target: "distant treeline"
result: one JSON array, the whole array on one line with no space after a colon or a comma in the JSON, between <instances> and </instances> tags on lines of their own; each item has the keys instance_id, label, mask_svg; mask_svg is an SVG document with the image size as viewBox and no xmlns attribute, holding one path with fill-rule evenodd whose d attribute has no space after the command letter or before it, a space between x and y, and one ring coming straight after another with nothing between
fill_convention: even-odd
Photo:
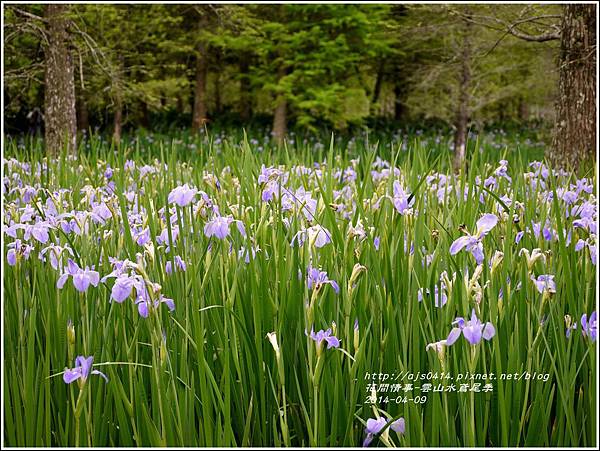
<instances>
[{"instance_id":1,"label":"distant treeline","mask_svg":"<svg viewBox=\"0 0 600 451\"><path fill-rule=\"evenodd\" d=\"M461 101L465 103L469 127L501 122L522 122L532 119L552 120L557 82L556 60L559 42L531 43L504 36L492 27L478 26L464 17L499 17L509 22L521 12L520 5L364 5L91 5L73 5L66 10L68 41L73 65L78 128L114 132L135 128L160 129L188 126L195 130L214 125L270 125L275 136L283 136L288 128L349 130L358 127L425 123L455 125ZM5 10L4 96L5 130L11 134L44 129L44 81L46 37L43 30L49 19L43 5L6 5ZM558 5L536 6L540 14L558 14ZM463 84L465 67L470 75L467 85Z\"/></svg>"}]
</instances>

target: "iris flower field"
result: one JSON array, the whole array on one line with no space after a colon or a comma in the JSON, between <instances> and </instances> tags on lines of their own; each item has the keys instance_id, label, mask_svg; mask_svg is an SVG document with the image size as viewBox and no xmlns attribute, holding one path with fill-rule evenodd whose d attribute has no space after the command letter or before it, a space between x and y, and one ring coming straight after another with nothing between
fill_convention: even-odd
<instances>
[{"instance_id":1,"label":"iris flower field","mask_svg":"<svg viewBox=\"0 0 600 451\"><path fill-rule=\"evenodd\" d=\"M518 149L514 143L479 142L471 146L467 171L453 174L450 149L438 140L416 136L383 144L372 140L298 142L279 149L251 138L225 138L131 139L116 147L96 137L88 138L78 155L43 156L39 143L6 142L3 164L3 429L5 446L282 446L411 447L596 446L596 371L597 175L594 167L573 173L551 169L540 154Z\"/></svg>"}]
</instances>

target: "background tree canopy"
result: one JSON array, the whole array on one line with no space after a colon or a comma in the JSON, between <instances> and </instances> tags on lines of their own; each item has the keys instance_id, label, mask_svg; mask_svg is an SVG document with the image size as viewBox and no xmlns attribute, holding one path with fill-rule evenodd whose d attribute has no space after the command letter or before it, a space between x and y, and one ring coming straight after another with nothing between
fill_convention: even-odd
<instances>
[{"instance_id":1,"label":"background tree canopy","mask_svg":"<svg viewBox=\"0 0 600 451\"><path fill-rule=\"evenodd\" d=\"M466 7L473 16L492 16L511 21L522 7L518 5L393 5L117 5L79 4L70 6L67 15L75 82L78 129L101 129L120 135L121 129L192 126L198 129L215 122L232 124L273 123L273 134L283 136L288 126L306 129L324 128L342 130L354 126L392 120L402 124L430 119L453 125L459 94L464 37L468 32L470 79L468 90L469 125L503 121L537 119L551 121L556 93L558 41L529 43L503 35L492 28L462 26ZM35 120L44 103L44 5L9 5L4 8L5 24L5 129L10 135L41 127L43 121ZM535 6L538 15L560 14L558 5Z\"/></svg>"}]
</instances>

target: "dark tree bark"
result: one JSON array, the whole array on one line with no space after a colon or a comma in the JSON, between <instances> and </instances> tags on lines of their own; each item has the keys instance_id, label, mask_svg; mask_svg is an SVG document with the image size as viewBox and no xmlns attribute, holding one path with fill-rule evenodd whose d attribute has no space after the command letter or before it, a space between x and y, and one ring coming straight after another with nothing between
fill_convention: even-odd
<instances>
[{"instance_id":1,"label":"dark tree bark","mask_svg":"<svg viewBox=\"0 0 600 451\"><path fill-rule=\"evenodd\" d=\"M206 84L208 67L207 62L207 50L205 45L201 44L198 47L198 54L196 62L196 81L194 95L194 102L192 124L192 132L198 132L203 127L207 120L206 91Z\"/></svg>"},{"instance_id":2,"label":"dark tree bark","mask_svg":"<svg viewBox=\"0 0 600 451\"><path fill-rule=\"evenodd\" d=\"M122 131L123 115L123 107L122 98L119 92L115 97L115 102L113 122L113 141L118 144L121 140Z\"/></svg>"},{"instance_id":3,"label":"dark tree bark","mask_svg":"<svg viewBox=\"0 0 600 451\"><path fill-rule=\"evenodd\" d=\"M529 106L523 97L519 97L518 110L518 114L519 120L525 122L529 120Z\"/></svg>"},{"instance_id":4,"label":"dark tree bark","mask_svg":"<svg viewBox=\"0 0 600 451\"><path fill-rule=\"evenodd\" d=\"M215 115L220 115L222 111L221 88L221 73L222 69L221 58L221 52L218 50L216 50L215 55L215 73L214 77L213 86L215 105L215 109L214 111Z\"/></svg>"},{"instance_id":5,"label":"dark tree bark","mask_svg":"<svg viewBox=\"0 0 600 451\"><path fill-rule=\"evenodd\" d=\"M590 4L565 4L561 28L561 38L559 62L559 95L556 106L556 121L554 129L552 146L548 156L553 165L560 167L578 167L583 160L594 158L596 146L596 40L596 5Z\"/></svg>"},{"instance_id":6,"label":"dark tree bark","mask_svg":"<svg viewBox=\"0 0 600 451\"><path fill-rule=\"evenodd\" d=\"M47 21L46 35L48 43L45 49L45 99L44 103L45 115L45 143L47 152L54 155L58 153L66 146L69 152L76 152L76 136L77 128L74 71L74 65L70 49L70 37L67 30L67 20L66 15L69 10L69 6L64 4L48 4L45 9L45 17Z\"/></svg>"},{"instance_id":7,"label":"dark tree bark","mask_svg":"<svg viewBox=\"0 0 600 451\"><path fill-rule=\"evenodd\" d=\"M287 101L284 94L279 93L276 99L274 116L272 134L274 138L278 144L282 144L284 139L287 132ZM281 80L285 75L285 70L281 67L278 72L278 79Z\"/></svg>"},{"instance_id":8,"label":"dark tree bark","mask_svg":"<svg viewBox=\"0 0 600 451\"><path fill-rule=\"evenodd\" d=\"M150 119L149 115L148 104L144 101L142 101L140 105L141 113L140 121L140 125L144 128L149 129L150 127Z\"/></svg>"},{"instance_id":9,"label":"dark tree bark","mask_svg":"<svg viewBox=\"0 0 600 451\"><path fill-rule=\"evenodd\" d=\"M397 80L394 86L394 118L396 121L400 121L404 120L406 113L406 108L404 103L406 94L407 94L406 83L402 80Z\"/></svg>"},{"instance_id":10,"label":"dark tree bark","mask_svg":"<svg viewBox=\"0 0 600 451\"><path fill-rule=\"evenodd\" d=\"M81 93L77 97L76 104L77 130L81 132L89 130L89 112L87 106L86 100L83 93Z\"/></svg>"},{"instance_id":11,"label":"dark tree bark","mask_svg":"<svg viewBox=\"0 0 600 451\"><path fill-rule=\"evenodd\" d=\"M373 94L371 102L373 105L376 104L379 99L381 93L381 89L384 77L385 64L385 60L382 58L378 67L375 83L373 91Z\"/></svg>"},{"instance_id":12,"label":"dark tree bark","mask_svg":"<svg viewBox=\"0 0 600 451\"><path fill-rule=\"evenodd\" d=\"M455 119L454 124L455 128L454 141L454 149L453 167L456 173L462 168L465 162L467 135L467 129L469 117L469 105L470 97L469 92L471 81L471 38L470 34L472 25L469 21L464 21L464 27L462 40L461 59L461 67L459 77L459 86L458 99Z\"/></svg>"},{"instance_id":13,"label":"dark tree bark","mask_svg":"<svg viewBox=\"0 0 600 451\"><path fill-rule=\"evenodd\" d=\"M252 106L251 87L249 75L249 70L250 66L247 57L242 55L239 62L240 84L240 116L243 121L248 121L252 115Z\"/></svg>"}]
</instances>

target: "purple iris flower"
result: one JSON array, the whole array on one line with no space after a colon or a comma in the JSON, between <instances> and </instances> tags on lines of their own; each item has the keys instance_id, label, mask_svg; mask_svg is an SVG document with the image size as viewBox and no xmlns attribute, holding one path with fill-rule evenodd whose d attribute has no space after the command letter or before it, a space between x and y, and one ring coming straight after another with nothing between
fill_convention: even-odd
<instances>
[{"instance_id":1,"label":"purple iris flower","mask_svg":"<svg viewBox=\"0 0 600 451\"><path fill-rule=\"evenodd\" d=\"M150 236L150 232L149 228L144 228L146 229L143 229L138 233L135 236L136 243L140 246L143 246L150 241L151 237Z\"/></svg>"},{"instance_id":2,"label":"purple iris flower","mask_svg":"<svg viewBox=\"0 0 600 451\"><path fill-rule=\"evenodd\" d=\"M393 199L393 203L396 210L402 215L406 214L407 210L414 204L414 196L411 200L409 205L409 200L408 200L410 196L406 193L398 180L393 182L393 192L394 194Z\"/></svg>"},{"instance_id":3,"label":"purple iris flower","mask_svg":"<svg viewBox=\"0 0 600 451\"><path fill-rule=\"evenodd\" d=\"M238 252L238 258L241 259L243 258L245 263L248 264L252 255L252 259L256 259L257 252L261 251L260 247L256 246L252 246L250 249L246 249L243 245Z\"/></svg>"},{"instance_id":4,"label":"purple iris flower","mask_svg":"<svg viewBox=\"0 0 600 451\"><path fill-rule=\"evenodd\" d=\"M472 254L478 265L482 263L484 259L482 239L486 235L496 226L498 219L496 215L492 214L484 214L477 222L477 229L476 233L472 235L468 233L453 242L450 247L450 254L455 255L464 248Z\"/></svg>"},{"instance_id":5,"label":"purple iris flower","mask_svg":"<svg viewBox=\"0 0 600 451\"><path fill-rule=\"evenodd\" d=\"M333 348L337 348L340 346L340 342L338 338L332 335L332 329L330 328L325 331L320 330L316 333L311 328L310 338L314 340L318 347L324 340L327 344L327 349Z\"/></svg>"},{"instance_id":6,"label":"purple iris flower","mask_svg":"<svg viewBox=\"0 0 600 451\"><path fill-rule=\"evenodd\" d=\"M168 198L168 203L175 203L181 207L185 206L192 202L198 190L194 188L190 188L188 184L184 184L186 185L176 187L169 193Z\"/></svg>"},{"instance_id":7,"label":"purple iris flower","mask_svg":"<svg viewBox=\"0 0 600 451\"><path fill-rule=\"evenodd\" d=\"M338 295L340 290L338 283L334 280L328 278L327 272L323 271L318 268L313 267L310 264L307 269L307 285L309 290L313 289L313 287L318 290L322 285L327 284L331 285Z\"/></svg>"},{"instance_id":8,"label":"purple iris flower","mask_svg":"<svg viewBox=\"0 0 600 451\"><path fill-rule=\"evenodd\" d=\"M169 240L169 235L168 228L166 228L161 231L161 234L156 237L156 240L158 244L166 244L169 248L171 244ZM173 242L177 241L177 240L179 233L179 228L175 225L171 227L171 231Z\"/></svg>"},{"instance_id":9,"label":"purple iris flower","mask_svg":"<svg viewBox=\"0 0 600 451\"><path fill-rule=\"evenodd\" d=\"M117 277L111 291L111 299L115 300L116 302L121 303L128 298L131 294L135 285L140 286L140 280L137 279L136 276L131 277L125 274L123 274Z\"/></svg>"},{"instance_id":10,"label":"purple iris flower","mask_svg":"<svg viewBox=\"0 0 600 451\"><path fill-rule=\"evenodd\" d=\"M379 236L376 236L374 239L374 246L376 251L378 251L380 246L380 242L381 240Z\"/></svg>"},{"instance_id":11,"label":"purple iris flower","mask_svg":"<svg viewBox=\"0 0 600 451\"><path fill-rule=\"evenodd\" d=\"M185 261L178 255L174 257L175 266L175 270L180 270L185 272L187 268ZM165 270L167 274L171 274L173 271L173 264L170 260L166 262L166 265Z\"/></svg>"},{"instance_id":12,"label":"purple iris flower","mask_svg":"<svg viewBox=\"0 0 600 451\"><path fill-rule=\"evenodd\" d=\"M70 257L68 260L68 264L63 273L59 278L57 282L57 288L62 289L68 278L72 276L74 287L80 292L86 292L90 284L97 288L99 281L99 273L95 271L91 270L87 266L85 269L81 269Z\"/></svg>"},{"instance_id":13,"label":"purple iris flower","mask_svg":"<svg viewBox=\"0 0 600 451\"><path fill-rule=\"evenodd\" d=\"M583 240L581 239L576 243L575 247L575 251L578 252L582 250L583 248L587 246L589 250L590 254L590 258L592 262L593 266L597 264L597 244L589 239Z\"/></svg>"},{"instance_id":14,"label":"purple iris flower","mask_svg":"<svg viewBox=\"0 0 600 451\"><path fill-rule=\"evenodd\" d=\"M515 239L515 244L518 244L521 240L523 237L525 232L524 231L520 231L516 234Z\"/></svg>"},{"instance_id":15,"label":"purple iris flower","mask_svg":"<svg viewBox=\"0 0 600 451\"><path fill-rule=\"evenodd\" d=\"M11 266L15 266L17 261L16 250L14 249L9 249L7 253L7 263Z\"/></svg>"},{"instance_id":16,"label":"purple iris flower","mask_svg":"<svg viewBox=\"0 0 600 451\"><path fill-rule=\"evenodd\" d=\"M363 443L363 447L368 447L372 441L375 435L379 434L381 432L388 422L385 418L381 417L376 419L373 418L367 419L365 431L368 434ZM391 429L399 434L404 434L405 430L405 421L402 417L393 422L390 426Z\"/></svg>"},{"instance_id":17,"label":"purple iris flower","mask_svg":"<svg viewBox=\"0 0 600 451\"><path fill-rule=\"evenodd\" d=\"M23 244L20 239L16 239L16 240L8 245L9 249L7 252L7 261L10 266L15 266L17 262L18 257L21 256L27 260L30 254L33 249L33 246L27 244Z\"/></svg>"},{"instance_id":18,"label":"purple iris flower","mask_svg":"<svg viewBox=\"0 0 600 451\"><path fill-rule=\"evenodd\" d=\"M30 238L31 235L38 241L43 244L47 243L49 239L49 235L48 230L51 226L44 222L38 222L38 223L31 225L28 224L24 226L25 231L24 238L27 242Z\"/></svg>"},{"instance_id":19,"label":"purple iris flower","mask_svg":"<svg viewBox=\"0 0 600 451\"><path fill-rule=\"evenodd\" d=\"M434 299L435 307L439 308L445 305L447 301L447 295L445 291L445 285L442 281L441 285L441 289L442 290L438 289L438 285L435 285L434 292ZM422 302L423 298L423 287L418 290L417 296L418 302ZM425 293L430 296L430 290L426 288Z\"/></svg>"},{"instance_id":20,"label":"purple iris flower","mask_svg":"<svg viewBox=\"0 0 600 451\"><path fill-rule=\"evenodd\" d=\"M157 299L153 303L148 293L147 288L144 284L140 289L135 288L138 294L138 297L135 303L138 307L138 312L143 318L147 318L151 307L157 309L161 303L165 303L171 312L175 310L175 305L173 300L165 297L160 293L159 299Z\"/></svg>"},{"instance_id":21,"label":"purple iris flower","mask_svg":"<svg viewBox=\"0 0 600 451\"><path fill-rule=\"evenodd\" d=\"M66 246L62 247L57 245L52 244L47 247L41 250L39 256L40 260L46 263L46 254L48 254L51 265L57 271L59 267L59 260L61 256L64 251L68 252L71 255L73 255L73 252L70 247Z\"/></svg>"},{"instance_id":22,"label":"purple iris flower","mask_svg":"<svg viewBox=\"0 0 600 451\"><path fill-rule=\"evenodd\" d=\"M298 231L292 239L291 244L293 247L297 241L299 246L302 246L307 239L308 238L309 243L311 243L318 248L320 248L331 242L331 235L330 231L326 228L320 225L316 225L305 229Z\"/></svg>"},{"instance_id":23,"label":"purple iris flower","mask_svg":"<svg viewBox=\"0 0 600 451\"><path fill-rule=\"evenodd\" d=\"M546 291L550 293L556 293L556 285L554 281L554 275L541 275L537 277L537 279L532 276L531 275L531 279L534 283L538 292L542 294Z\"/></svg>"},{"instance_id":24,"label":"purple iris flower","mask_svg":"<svg viewBox=\"0 0 600 451\"><path fill-rule=\"evenodd\" d=\"M88 357L78 356L75 361L75 367L71 369L66 369L63 375L63 379L66 384L70 384L76 380L80 380L80 386L82 386L86 381L89 375L92 374L98 375L104 378L107 383L109 378L103 373L97 370L92 370L93 356Z\"/></svg>"},{"instance_id":25,"label":"purple iris flower","mask_svg":"<svg viewBox=\"0 0 600 451\"><path fill-rule=\"evenodd\" d=\"M217 214L213 219L209 221L205 224L204 231L205 236L209 238L213 236L217 238L222 240L226 238L229 234L230 230L230 225L235 222L241 235L245 237L246 235L244 226L242 222L238 220L234 220L231 216L224 217Z\"/></svg>"},{"instance_id":26,"label":"purple iris flower","mask_svg":"<svg viewBox=\"0 0 600 451\"><path fill-rule=\"evenodd\" d=\"M593 311L588 320L587 314L584 313L581 318L582 333L584 337L589 337L593 343L595 342L597 337L597 316L596 311Z\"/></svg>"},{"instance_id":27,"label":"purple iris flower","mask_svg":"<svg viewBox=\"0 0 600 451\"><path fill-rule=\"evenodd\" d=\"M477 317L474 309L473 308L471 318L468 322L462 317L457 317L453 324L457 326L452 329L446 340L446 345L450 346L455 343L461 334L462 333L466 340L472 345L474 345L480 342L482 338L489 341L495 334L495 328L490 322L482 323Z\"/></svg>"},{"instance_id":28,"label":"purple iris flower","mask_svg":"<svg viewBox=\"0 0 600 451\"><path fill-rule=\"evenodd\" d=\"M112 214L110 210L105 203L101 203L93 207L91 214L92 219L94 219L97 223L104 224L106 223L106 221L112 218Z\"/></svg>"}]
</instances>

